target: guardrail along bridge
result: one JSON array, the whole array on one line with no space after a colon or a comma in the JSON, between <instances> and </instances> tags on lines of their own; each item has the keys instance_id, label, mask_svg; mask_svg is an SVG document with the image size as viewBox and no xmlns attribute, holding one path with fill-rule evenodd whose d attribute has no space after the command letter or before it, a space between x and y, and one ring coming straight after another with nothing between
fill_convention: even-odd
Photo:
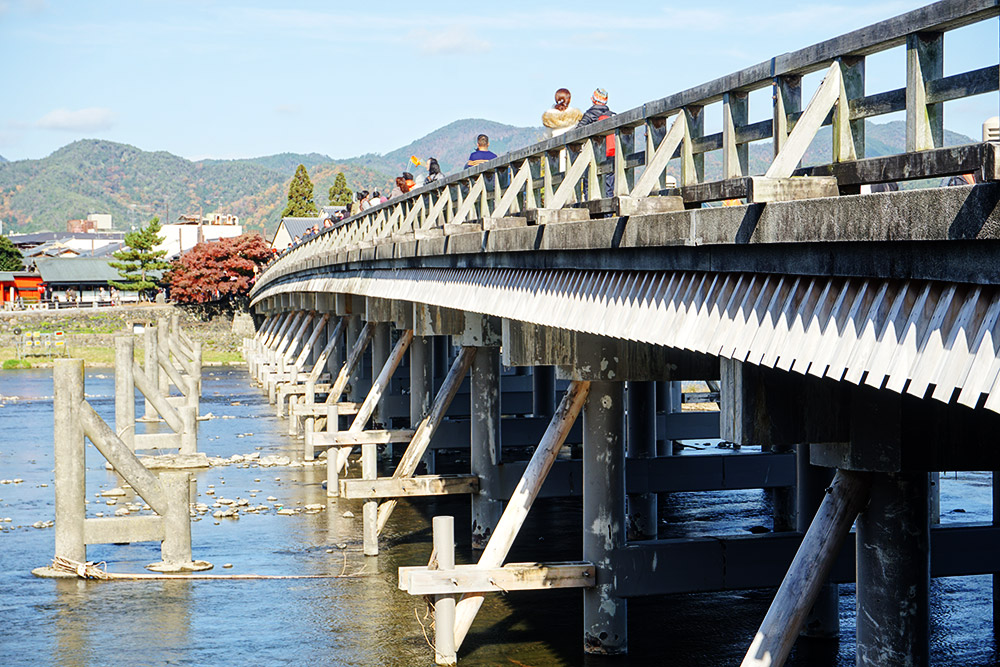
<instances>
[{"instance_id":1,"label":"guardrail along bridge","mask_svg":"<svg viewBox=\"0 0 1000 667\"><path fill-rule=\"evenodd\" d=\"M755 637L747 637L746 665L782 664L799 633L837 634L836 583L857 580L857 664L926 664L929 659L929 577L997 572L1000 529L991 525L936 525L932 519L938 470L1000 470L1000 210L1000 145L995 134L974 145L944 146L945 103L998 92L998 65L944 76L944 36L950 31L998 17L994 1L946 0L745 69L479 165L365 211L282 254L260 277L251 295L259 333L246 343L251 369L304 440L304 456L328 449L330 494L364 499L364 551L377 554L379 533L400 497L461 493L471 495L475 565L456 565L450 518L436 517L432 565L400 570L400 586L416 595L434 595L436 659L453 664L486 593L529 588L581 587L584 595L583 650L603 654L627 653L627 603L631 597L781 585ZM722 488L770 488L775 498L774 533L744 537L657 539L657 493ZM533 503L558 495L582 495L584 534L576 562L507 564L507 553ZM865 119L905 114L905 153L867 157ZM899 47L902 88L870 93L865 86L865 57ZM761 445L760 453L670 457L671 440L712 436L741 445ZM681 381L705 381L718 395L719 413L682 411ZM469 450L469 474L433 475L433 452L460 446ZM830 126L829 164L800 166L806 150L824 126ZM748 101L753 90L772 89L772 118L750 124ZM772 142L774 156L763 175L749 174L749 145ZM362 449L361 479L337 479L354 446ZM910 188L913 181L972 174L964 186ZM376 448L404 448L396 468L378 472ZM705 180L705 155L721 153L722 179ZM721 109L722 131L706 135L705 117ZM824 73L815 90L803 90L803 75ZM884 183L900 183L899 191L878 191Z\"/></svg>"}]
</instances>

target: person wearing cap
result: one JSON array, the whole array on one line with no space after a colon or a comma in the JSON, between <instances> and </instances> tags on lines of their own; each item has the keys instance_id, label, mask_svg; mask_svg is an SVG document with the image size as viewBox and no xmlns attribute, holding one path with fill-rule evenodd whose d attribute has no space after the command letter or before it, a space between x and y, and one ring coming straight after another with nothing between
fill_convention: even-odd
<instances>
[{"instance_id":1,"label":"person wearing cap","mask_svg":"<svg viewBox=\"0 0 1000 667\"><path fill-rule=\"evenodd\" d=\"M576 127L582 127L598 121L603 120L615 115L607 106L608 96L607 91L601 88L597 88L592 95L592 105L583 115ZM605 197L614 197L614 170L605 175ZM606 158L614 158L615 154L614 137L609 135L606 144ZM583 184L584 197L587 198L587 183L585 178Z\"/></svg>"}]
</instances>

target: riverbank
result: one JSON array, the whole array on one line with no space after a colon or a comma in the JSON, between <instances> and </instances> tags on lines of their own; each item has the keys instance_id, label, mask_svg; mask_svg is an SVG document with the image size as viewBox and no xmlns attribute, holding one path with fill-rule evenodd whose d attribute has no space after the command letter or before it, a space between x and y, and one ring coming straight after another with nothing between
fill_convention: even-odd
<instances>
[{"instance_id":1,"label":"riverbank","mask_svg":"<svg viewBox=\"0 0 1000 667\"><path fill-rule=\"evenodd\" d=\"M242 364L241 346L243 337L254 333L250 316L242 312L234 317L219 316L206 321L183 307L161 304L130 304L121 306L98 308L79 308L38 311L0 311L0 362L16 358L19 339L30 333L51 334L61 330L66 345L57 354L84 359L88 367L112 367L114 358L114 334L133 331L136 327L155 324L158 319L178 315L185 333L194 340L202 343L204 364L209 366ZM53 357L43 354L23 354L25 360L33 367L51 367ZM136 342L136 356L140 363L143 358L143 342L140 336Z\"/></svg>"}]
</instances>

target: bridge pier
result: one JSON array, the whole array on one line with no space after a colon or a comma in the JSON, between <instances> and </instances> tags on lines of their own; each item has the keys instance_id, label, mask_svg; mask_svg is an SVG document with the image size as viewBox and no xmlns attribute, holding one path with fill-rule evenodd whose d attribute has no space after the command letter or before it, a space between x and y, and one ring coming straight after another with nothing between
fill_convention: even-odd
<instances>
[{"instance_id":1,"label":"bridge pier","mask_svg":"<svg viewBox=\"0 0 1000 667\"><path fill-rule=\"evenodd\" d=\"M584 651L590 654L613 655L628 653L627 617L627 601L614 595L614 551L624 546L626 537L625 476L624 388L621 382L593 380L583 411L583 559L596 566L596 586L583 592Z\"/></svg>"},{"instance_id":2,"label":"bridge pier","mask_svg":"<svg viewBox=\"0 0 1000 667\"><path fill-rule=\"evenodd\" d=\"M501 334L499 320L467 312L465 329L460 339L461 345L479 348L472 362L470 392L470 472L479 478L479 492L471 495L471 515L472 545L474 550L485 549L503 513L503 502L492 495L499 486L499 466L502 462L501 417L501 361L500 352Z\"/></svg>"},{"instance_id":3,"label":"bridge pier","mask_svg":"<svg viewBox=\"0 0 1000 667\"><path fill-rule=\"evenodd\" d=\"M796 529L801 533L805 534L825 495L834 477L834 469L811 465L809 458L810 454L810 444L803 444L796 447ZM829 581L822 588L812 608L807 615L800 635L805 637L830 638L839 637L839 585Z\"/></svg>"},{"instance_id":4,"label":"bridge pier","mask_svg":"<svg viewBox=\"0 0 1000 667\"><path fill-rule=\"evenodd\" d=\"M656 421L656 382L650 381L639 382L630 380L627 385L627 414L626 449L627 457L631 459L655 459L657 446ZM629 540L655 539L657 535L658 521L658 504L656 492L628 493L628 529L627 534Z\"/></svg>"},{"instance_id":5,"label":"bridge pier","mask_svg":"<svg viewBox=\"0 0 1000 667\"><path fill-rule=\"evenodd\" d=\"M858 666L893 665L928 665L930 657L929 623L930 546L929 542L930 520L929 483L928 473L880 473L873 475L870 503L857 519L857 662Z\"/></svg>"}]
</instances>

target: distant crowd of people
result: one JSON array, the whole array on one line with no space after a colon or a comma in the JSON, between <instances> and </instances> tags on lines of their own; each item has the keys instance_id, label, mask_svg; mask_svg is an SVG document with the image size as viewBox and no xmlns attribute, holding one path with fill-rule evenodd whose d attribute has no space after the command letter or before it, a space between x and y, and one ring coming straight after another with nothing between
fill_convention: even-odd
<instances>
[{"instance_id":1,"label":"distant crowd of people","mask_svg":"<svg viewBox=\"0 0 1000 667\"><path fill-rule=\"evenodd\" d=\"M386 195L377 190L373 191L363 190L357 192L350 206L324 218L321 222L310 227L300 235L296 235L289 243L287 249L291 248L318 235L325 229L334 227L345 218L356 215L391 199L403 196L420 186L430 184L443 179L444 175L436 158L431 157L426 160L427 175L419 182L412 172L406 171L395 177L391 191ZM596 89L591 97L592 105L585 113L571 107L571 92L561 87L555 94L555 105L543 114L542 120L549 136L554 137L576 127L581 127L614 115L607 105L608 93L600 88ZM490 150L490 138L485 134L479 134L476 139L476 148L470 154L465 166L467 168L481 164L497 158L497 154ZM613 196L614 173L605 176L605 196ZM613 157L615 150L613 140L610 136L606 148L606 157ZM414 156L410 158L415 167L423 165L423 161ZM561 170L565 169L565 150L560 157Z\"/></svg>"}]
</instances>

